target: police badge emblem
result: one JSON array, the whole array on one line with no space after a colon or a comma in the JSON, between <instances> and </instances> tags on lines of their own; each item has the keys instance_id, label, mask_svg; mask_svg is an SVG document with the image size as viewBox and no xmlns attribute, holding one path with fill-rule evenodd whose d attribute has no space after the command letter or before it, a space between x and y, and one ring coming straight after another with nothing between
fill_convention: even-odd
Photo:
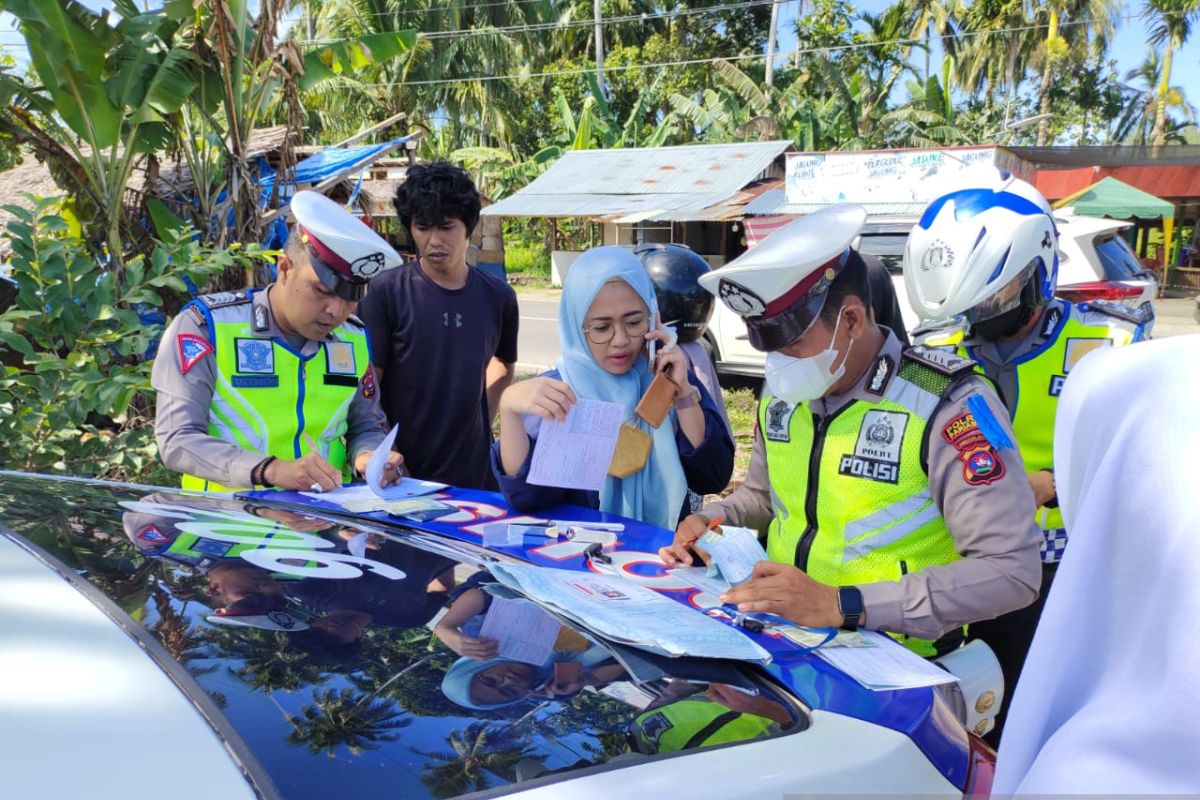
<instances>
[{"instance_id":1,"label":"police badge emblem","mask_svg":"<svg viewBox=\"0 0 1200 800\"><path fill-rule=\"evenodd\" d=\"M238 373L274 374L274 347L272 341L261 339L239 339L235 340Z\"/></svg>"},{"instance_id":2,"label":"police badge emblem","mask_svg":"<svg viewBox=\"0 0 1200 800\"><path fill-rule=\"evenodd\" d=\"M350 265L350 271L356 276L369 279L382 270L385 265L385 255L381 252L377 252L357 258Z\"/></svg>"},{"instance_id":3,"label":"police badge emblem","mask_svg":"<svg viewBox=\"0 0 1200 800\"><path fill-rule=\"evenodd\" d=\"M772 400L765 413L766 423L764 435L767 440L781 442L790 442L790 419L796 406L777 398Z\"/></svg>"},{"instance_id":4,"label":"police badge emblem","mask_svg":"<svg viewBox=\"0 0 1200 800\"><path fill-rule=\"evenodd\" d=\"M766 311L766 305L759 297L749 290L727 280L722 280L719 285L719 292L720 298L729 308L742 317L760 316Z\"/></svg>"}]
</instances>

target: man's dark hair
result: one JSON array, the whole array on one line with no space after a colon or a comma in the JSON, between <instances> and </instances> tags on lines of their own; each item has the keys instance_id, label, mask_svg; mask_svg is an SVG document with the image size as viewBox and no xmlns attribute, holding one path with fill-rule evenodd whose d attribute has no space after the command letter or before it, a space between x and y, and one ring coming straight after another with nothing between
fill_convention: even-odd
<instances>
[{"instance_id":1,"label":"man's dark hair","mask_svg":"<svg viewBox=\"0 0 1200 800\"><path fill-rule=\"evenodd\" d=\"M858 297L869 315L872 311L872 298L867 265L856 250L851 250L846 266L835 278L828 288L826 300L819 315L820 319L830 326L834 325L843 306L848 297Z\"/></svg>"},{"instance_id":2,"label":"man's dark hair","mask_svg":"<svg viewBox=\"0 0 1200 800\"><path fill-rule=\"evenodd\" d=\"M397 190L395 201L396 211L405 229L411 234L411 226L414 222L423 226L435 226L447 219L459 219L465 224L469 236L478 222L481 206L481 198L467 171L443 160L427 165L412 166L408 169L404 181Z\"/></svg>"}]
</instances>

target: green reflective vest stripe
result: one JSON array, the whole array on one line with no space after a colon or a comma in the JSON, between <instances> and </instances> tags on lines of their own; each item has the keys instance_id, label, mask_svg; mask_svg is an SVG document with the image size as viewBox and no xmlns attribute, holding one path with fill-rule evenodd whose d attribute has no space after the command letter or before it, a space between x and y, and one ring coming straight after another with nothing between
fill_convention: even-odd
<instances>
[{"instance_id":1,"label":"green reflective vest stripe","mask_svg":"<svg viewBox=\"0 0 1200 800\"><path fill-rule=\"evenodd\" d=\"M1014 361L1017 397L1010 399L1009 406L1014 431L1027 472L1053 468L1053 441L1058 399L1068 374L1083 356L1101 346L1125 346L1136 339L1137 330L1102 312L1088 312L1086 306L1061 301L1062 313L1051 336L1040 348ZM1065 527L1059 508L1037 508L1037 523L1045 530L1056 530ZM975 358L971 347L958 346L956 350L962 357ZM987 376L982 366L976 366L976 371Z\"/></svg>"},{"instance_id":2,"label":"green reflective vest stripe","mask_svg":"<svg viewBox=\"0 0 1200 800\"><path fill-rule=\"evenodd\" d=\"M945 523L930 493L926 469L922 456L926 429L952 379L906 357L881 399L874 403L856 401L819 422L806 403L794 406L766 394L758 409L771 483L774 517L768 529L767 552L772 561L795 564L818 582L835 586L900 580L905 574L960 559ZM898 636L911 649L924 656L936 653L932 642Z\"/></svg>"},{"instance_id":3,"label":"green reflective vest stripe","mask_svg":"<svg viewBox=\"0 0 1200 800\"><path fill-rule=\"evenodd\" d=\"M280 339L255 335L250 318L250 301L209 310L209 331L215 351L217 378L210 408L208 434L233 443L246 450L283 459L296 459L310 451L305 435L312 439L335 469L346 470L347 456L344 435L348 427L348 410L370 361L366 330L346 322L335 331L336 340L323 342L313 355L305 358ZM229 487L190 474L182 478L182 488L215 491L229 491L247 487Z\"/></svg>"}]
</instances>

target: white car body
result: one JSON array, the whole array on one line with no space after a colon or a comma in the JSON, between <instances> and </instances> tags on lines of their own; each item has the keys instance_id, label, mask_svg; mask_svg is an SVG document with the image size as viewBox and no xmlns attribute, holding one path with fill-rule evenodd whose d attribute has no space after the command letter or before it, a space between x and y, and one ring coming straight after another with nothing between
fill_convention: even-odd
<instances>
[{"instance_id":1,"label":"white car body","mask_svg":"<svg viewBox=\"0 0 1200 800\"><path fill-rule=\"evenodd\" d=\"M1058 285L1063 292L1070 293L1072 285L1103 281L1120 284L1138 292L1136 297L1120 300L1123 304L1148 312L1147 335L1153 324L1153 309L1151 303L1157 291L1157 282L1139 263L1120 233L1132 223L1116 220L1066 215L1057 217L1060 258ZM705 337L719 373L761 377L766 355L750 346L743 320L722 303L717 302ZM904 242L917 217L871 217L855 245L863 252L880 257L891 274L907 331L914 331L921 323L909 304L901 270Z\"/></svg>"}]
</instances>

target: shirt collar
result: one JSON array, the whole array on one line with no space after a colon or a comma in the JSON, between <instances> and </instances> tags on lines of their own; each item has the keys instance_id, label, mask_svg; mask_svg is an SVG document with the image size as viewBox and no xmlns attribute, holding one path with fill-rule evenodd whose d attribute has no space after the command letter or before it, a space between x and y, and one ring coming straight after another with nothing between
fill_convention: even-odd
<instances>
[{"instance_id":1,"label":"shirt collar","mask_svg":"<svg viewBox=\"0 0 1200 800\"><path fill-rule=\"evenodd\" d=\"M1002 358L995 343L974 336L963 340L963 346L971 348L977 356L995 364L1003 364L1025 355L1038 349L1055 336L1069 310L1066 304L1058 298L1053 298L1041 311L1037 325L1033 327L1029 334Z\"/></svg>"},{"instance_id":2,"label":"shirt collar","mask_svg":"<svg viewBox=\"0 0 1200 800\"><path fill-rule=\"evenodd\" d=\"M288 334L280 328L273 315L267 293L276 285L272 283L265 289L252 293L251 325L252 331L256 337L267 338L279 338L295 345L294 340L298 341L303 338L296 334ZM340 326L329 333L324 341L340 341L338 334ZM321 343L304 339L304 348L307 352Z\"/></svg>"},{"instance_id":3,"label":"shirt collar","mask_svg":"<svg viewBox=\"0 0 1200 800\"><path fill-rule=\"evenodd\" d=\"M890 329L880 326L880 330L885 333L884 341L875 355L871 365L847 392L837 395L831 395L813 402L813 410L822 415L831 413L854 401L879 402L899 370L902 351L901 343Z\"/></svg>"}]
</instances>

